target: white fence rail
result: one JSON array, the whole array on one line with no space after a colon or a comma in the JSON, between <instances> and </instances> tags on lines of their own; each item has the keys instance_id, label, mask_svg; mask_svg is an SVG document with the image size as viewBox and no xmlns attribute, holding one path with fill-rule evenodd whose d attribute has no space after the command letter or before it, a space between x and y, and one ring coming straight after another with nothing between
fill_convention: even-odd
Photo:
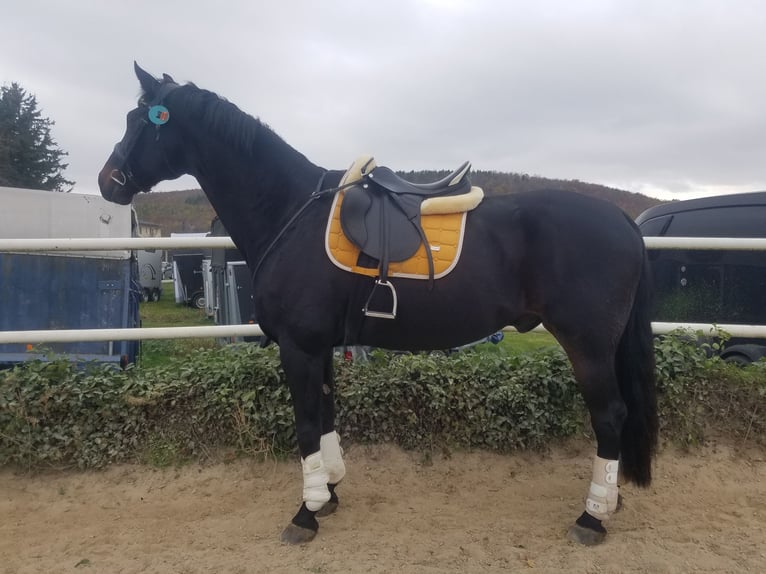
<instances>
[{"instance_id":1,"label":"white fence rail","mask_svg":"<svg viewBox=\"0 0 766 574\"><path fill-rule=\"evenodd\" d=\"M246 325L224 325L189 327L165 327L113 329L87 329L8 331L0 331L0 344L13 343L59 343L88 341L92 342L161 339L169 339L211 337L258 336L264 335L259 326L254 324Z\"/></svg>"},{"instance_id":2,"label":"white fence rail","mask_svg":"<svg viewBox=\"0 0 766 574\"><path fill-rule=\"evenodd\" d=\"M199 249L218 248L233 248L235 243L228 237L172 237L168 238L80 238L42 239L0 239L0 252L55 252L78 251L127 250L201 248Z\"/></svg>"},{"instance_id":3,"label":"white fence rail","mask_svg":"<svg viewBox=\"0 0 766 574\"><path fill-rule=\"evenodd\" d=\"M48 252L156 249L205 248L233 248L235 243L228 237L172 237L170 238L72 238L50 239L0 239L0 252ZM686 237L645 237L644 241L648 249L691 249L714 250L766 250L766 238L708 238Z\"/></svg>"},{"instance_id":4,"label":"white fence rail","mask_svg":"<svg viewBox=\"0 0 766 574\"><path fill-rule=\"evenodd\" d=\"M264 334L258 325L218 325L216 326L140 328L128 329L43 330L37 331L0 331L0 343L28 343L32 344L62 342L166 339L208 337L257 336ZM0 239L0 252L48 252L157 249L198 248L202 249L235 247L229 237L176 237L172 238L73 238L51 239ZM647 237L644 243L650 249L750 250L766 250L766 238L706 238L684 237ZM655 334L664 334L678 328L687 328L707 333L722 330L736 337L766 338L766 326L751 325L654 322L652 326Z\"/></svg>"}]
</instances>

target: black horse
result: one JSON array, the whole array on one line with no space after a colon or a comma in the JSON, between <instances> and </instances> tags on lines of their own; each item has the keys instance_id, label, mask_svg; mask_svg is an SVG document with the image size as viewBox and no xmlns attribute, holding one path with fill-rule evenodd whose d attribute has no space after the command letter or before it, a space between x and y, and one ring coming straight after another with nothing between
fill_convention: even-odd
<instances>
[{"instance_id":1,"label":"black horse","mask_svg":"<svg viewBox=\"0 0 766 574\"><path fill-rule=\"evenodd\" d=\"M277 343L293 401L304 482L302 506L282 534L282 540L296 544L312 540L318 530L317 513L337 509L336 486L346 473L334 427L333 347L342 344L360 344L403 350L445 349L482 338L509 324L524 332L542 323L565 349L588 407L597 442L592 478L583 513L569 531L569 538L588 545L600 542L607 532L601 523L618 508L618 466L625 480L647 487L657 440L657 417L652 336L648 313L650 300L648 259L641 236L631 219L613 205L573 193L549 190L487 197L466 215L460 262L444 277L428 281L388 276L388 263L374 259L372 276L354 274L329 262L325 244L328 215L345 172L319 168L277 136L269 127L213 93L190 84L178 85L167 74L159 81L136 65L135 70L143 92L137 106L127 114L127 130L98 176L101 193L108 200L127 205L137 192L147 192L159 182L190 174L196 178L254 274L255 306L259 324L268 337ZM392 172L372 171L415 202L465 180L464 170L449 181L417 187L395 179ZM388 296L382 313L363 313L373 288ZM395 290L398 306L394 317L390 298Z\"/></svg>"}]
</instances>

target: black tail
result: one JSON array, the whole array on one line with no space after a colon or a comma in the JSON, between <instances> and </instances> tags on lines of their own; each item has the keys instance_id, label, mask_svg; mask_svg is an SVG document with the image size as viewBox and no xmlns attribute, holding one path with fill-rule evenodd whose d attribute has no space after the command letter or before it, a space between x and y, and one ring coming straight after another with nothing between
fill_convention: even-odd
<instances>
[{"instance_id":1,"label":"black tail","mask_svg":"<svg viewBox=\"0 0 766 574\"><path fill-rule=\"evenodd\" d=\"M627 415L621 435L621 466L625 479L639 486L648 486L652 480L651 467L658 440L658 425L657 402L655 386L655 361L650 316L652 301L651 273L647 254L644 249L644 260L642 272L629 320L619 344L616 361L616 372L622 397L627 407Z\"/></svg>"}]
</instances>

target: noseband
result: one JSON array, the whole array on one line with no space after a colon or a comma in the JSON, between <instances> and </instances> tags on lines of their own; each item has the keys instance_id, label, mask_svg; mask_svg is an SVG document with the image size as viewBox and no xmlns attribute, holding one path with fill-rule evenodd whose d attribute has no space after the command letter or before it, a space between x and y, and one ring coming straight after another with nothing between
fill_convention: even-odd
<instances>
[{"instance_id":1,"label":"noseband","mask_svg":"<svg viewBox=\"0 0 766 574\"><path fill-rule=\"evenodd\" d=\"M179 84L169 83L161 84L154 98L148 103L143 102L139 104L139 109L146 110L140 121L131 126L123 139L115 145L113 152L115 159L115 166L110 175L110 179L120 186L125 186L129 181L138 189L143 191L145 186L139 184L136 180L130 165L130 156L136 144L146 129L154 125L157 140L159 139L160 129L169 119L169 113L163 104L165 97L171 92L178 88ZM166 156L164 161L170 166Z\"/></svg>"}]
</instances>

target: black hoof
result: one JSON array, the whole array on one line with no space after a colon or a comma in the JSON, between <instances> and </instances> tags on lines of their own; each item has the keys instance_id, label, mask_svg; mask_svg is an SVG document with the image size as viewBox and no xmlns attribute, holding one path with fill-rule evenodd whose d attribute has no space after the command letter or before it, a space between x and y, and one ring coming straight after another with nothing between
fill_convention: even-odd
<instances>
[{"instance_id":1,"label":"black hoof","mask_svg":"<svg viewBox=\"0 0 766 574\"><path fill-rule=\"evenodd\" d=\"M567 535L567 539L578 544L586 546L595 546L600 544L606 539L606 529L602 532L589 529L575 524L569 528Z\"/></svg>"},{"instance_id":2,"label":"black hoof","mask_svg":"<svg viewBox=\"0 0 766 574\"><path fill-rule=\"evenodd\" d=\"M316 537L317 531L310 529L301 527L291 523L282 531L280 538L281 542L293 545L298 545L310 542Z\"/></svg>"},{"instance_id":3,"label":"black hoof","mask_svg":"<svg viewBox=\"0 0 766 574\"><path fill-rule=\"evenodd\" d=\"M615 510L615 513L620 511L623 507L623 496L620 494L618 494L618 498L617 503Z\"/></svg>"},{"instance_id":4,"label":"black hoof","mask_svg":"<svg viewBox=\"0 0 766 574\"><path fill-rule=\"evenodd\" d=\"M323 518L335 513L339 505L338 502L334 502L331 500L324 505L316 514L316 518Z\"/></svg>"},{"instance_id":5,"label":"black hoof","mask_svg":"<svg viewBox=\"0 0 766 574\"><path fill-rule=\"evenodd\" d=\"M600 544L605 540L607 533L606 529L602 526L601 521L584 512L577 520L575 524L570 528L567 534L567 538L571 541L586 546L594 546Z\"/></svg>"},{"instance_id":6,"label":"black hoof","mask_svg":"<svg viewBox=\"0 0 766 574\"><path fill-rule=\"evenodd\" d=\"M285 528L280 537L281 541L284 543L295 545L308 543L314 539L318 531L319 525L315 517L317 512L308 510L304 502L290 524Z\"/></svg>"}]
</instances>

